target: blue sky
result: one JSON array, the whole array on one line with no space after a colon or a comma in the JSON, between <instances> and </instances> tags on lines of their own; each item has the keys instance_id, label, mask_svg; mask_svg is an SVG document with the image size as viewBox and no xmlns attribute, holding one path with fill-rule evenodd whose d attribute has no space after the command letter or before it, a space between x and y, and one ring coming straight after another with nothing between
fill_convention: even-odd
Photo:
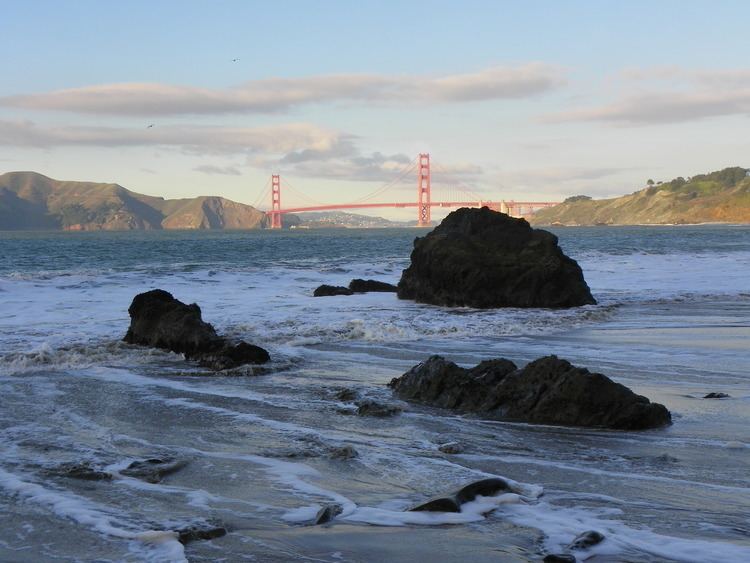
<instances>
[{"instance_id":1,"label":"blue sky","mask_svg":"<svg viewBox=\"0 0 750 563\"><path fill-rule=\"evenodd\" d=\"M460 185L489 199L556 199L581 192L600 197L634 191L648 178L665 179L736 165L748 166L750 95L750 4L743 2L348 2L176 2L2 1L3 39L0 62L0 171L32 169L56 178L116 182L139 192L174 197L214 194L253 204L271 172L281 172L297 189L322 202L340 202L359 198L391 180L419 151L429 151L443 172L435 171L435 192ZM414 199L412 180L396 186L392 199ZM290 192L284 201L300 204ZM380 214L401 217L403 211Z\"/></svg>"}]
</instances>

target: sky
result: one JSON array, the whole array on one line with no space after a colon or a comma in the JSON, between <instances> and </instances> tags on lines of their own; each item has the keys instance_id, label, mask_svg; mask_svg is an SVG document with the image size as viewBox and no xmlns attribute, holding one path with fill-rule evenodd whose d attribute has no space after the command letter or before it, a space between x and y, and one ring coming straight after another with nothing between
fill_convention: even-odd
<instances>
[{"instance_id":1,"label":"sky","mask_svg":"<svg viewBox=\"0 0 750 563\"><path fill-rule=\"evenodd\" d=\"M267 207L265 193L271 173L282 174L284 207L356 201L390 184L386 193L369 201L416 201L416 175L407 170L419 153L431 153L434 199L477 197L486 200L557 201L577 193L608 198L641 189L649 178L665 180L735 166L750 167L750 3L743 1L442 1L180 1L0 0L3 34L0 55L0 171L33 170L57 179L118 183L136 192L172 198L214 195ZM370 213L396 219L413 219L414 209L382 209Z\"/></svg>"}]
</instances>

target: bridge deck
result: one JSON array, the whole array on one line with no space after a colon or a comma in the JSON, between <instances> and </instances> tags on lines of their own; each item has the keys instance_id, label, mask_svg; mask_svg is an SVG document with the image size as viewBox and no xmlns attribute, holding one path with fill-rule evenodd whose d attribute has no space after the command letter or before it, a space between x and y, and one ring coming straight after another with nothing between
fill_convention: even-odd
<instances>
[{"instance_id":1,"label":"bridge deck","mask_svg":"<svg viewBox=\"0 0 750 563\"><path fill-rule=\"evenodd\" d=\"M340 204L324 205L289 208L278 210L279 214L348 209L385 208L398 208L417 207L421 205L417 202L396 202L392 203L362 203ZM541 208L554 206L560 202L530 202L508 201L499 202L489 201L449 201L447 202L429 202L430 207L474 207L487 206L493 208L498 208L504 205L511 209L522 207Z\"/></svg>"}]
</instances>

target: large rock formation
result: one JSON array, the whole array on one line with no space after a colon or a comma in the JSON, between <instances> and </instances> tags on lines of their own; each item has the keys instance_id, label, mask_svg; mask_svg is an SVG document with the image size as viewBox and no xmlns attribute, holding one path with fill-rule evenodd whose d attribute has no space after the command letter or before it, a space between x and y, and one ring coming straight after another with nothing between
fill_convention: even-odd
<instances>
[{"instance_id":1,"label":"large rock formation","mask_svg":"<svg viewBox=\"0 0 750 563\"><path fill-rule=\"evenodd\" d=\"M671 423L671 415L663 405L653 403L603 375L579 368L555 356L547 356L530 363L524 369L517 369L513 362L503 359L485 361L470 369L462 368L439 356L432 356L399 378L393 379L389 385L401 399L442 407L465 413L475 413L485 418L536 423L634 430L660 427Z\"/></svg>"},{"instance_id":2,"label":"large rock formation","mask_svg":"<svg viewBox=\"0 0 750 563\"><path fill-rule=\"evenodd\" d=\"M267 362L270 358L267 351L259 347L243 342L234 345L218 335L212 325L203 321L201 317L201 310L197 304L188 305L176 299L169 293L163 290L157 289L136 295L128 310L131 318L131 323L124 340L129 343L161 348L184 354L186 358L197 360L201 365L215 369L227 369L246 364L258 364Z\"/></svg>"},{"instance_id":3,"label":"large rock formation","mask_svg":"<svg viewBox=\"0 0 750 563\"><path fill-rule=\"evenodd\" d=\"M581 269L574 260L564 255L558 244L558 238L547 231L532 229L526 221L493 211L485 207L481 209L462 208L449 214L441 224L426 236L415 240L410 265L403 273L398 286L398 297L438 305L486 308L501 307L542 307L557 308L596 304L583 277Z\"/></svg>"}]
</instances>

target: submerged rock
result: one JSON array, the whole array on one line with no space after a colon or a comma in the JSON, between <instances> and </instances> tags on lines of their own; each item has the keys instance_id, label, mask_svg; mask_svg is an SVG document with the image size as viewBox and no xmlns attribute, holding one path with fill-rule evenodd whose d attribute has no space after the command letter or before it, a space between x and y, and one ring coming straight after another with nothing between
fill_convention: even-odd
<instances>
[{"instance_id":1,"label":"submerged rock","mask_svg":"<svg viewBox=\"0 0 750 563\"><path fill-rule=\"evenodd\" d=\"M175 473L187 465L187 462L168 458L153 458L144 460L132 462L128 467L120 471L120 474L144 480L150 483L159 483L163 477Z\"/></svg>"},{"instance_id":2,"label":"submerged rock","mask_svg":"<svg viewBox=\"0 0 750 563\"><path fill-rule=\"evenodd\" d=\"M713 392L709 393L702 398L706 399L717 399L730 398L730 395L722 392Z\"/></svg>"},{"instance_id":3,"label":"submerged rock","mask_svg":"<svg viewBox=\"0 0 750 563\"><path fill-rule=\"evenodd\" d=\"M463 208L450 213L438 227L424 237L415 239L410 265L403 273L398 285L398 297L424 303L448 306L468 306L480 308L527 307L566 308L596 303L576 261L566 256L559 247L557 237L549 232L532 228L524 219L516 219L484 207L480 209Z\"/></svg>"},{"instance_id":4,"label":"submerged rock","mask_svg":"<svg viewBox=\"0 0 750 563\"><path fill-rule=\"evenodd\" d=\"M395 285L375 280L353 279L349 285L349 289L355 293L376 292L397 292L397 288Z\"/></svg>"},{"instance_id":5,"label":"submerged rock","mask_svg":"<svg viewBox=\"0 0 750 563\"><path fill-rule=\"evenodd\" d=\"M204 540L209 540L225 536L227 532L226 528L219 526L198 526L196 525L177 530L178 537L178 541L183 544L186 544L193 541Z\"/></svg>"},{"instance_id":6,"label":"submerged rock","mask_svg":"<svg viewBox=\"0 0 750 563\"><path fill-rule=\"evenodd\" d=\"M597 531L591 530L579 534L568 547L568 549L586 549L602 542L606 538L603 534Z\"/></svg>"},{"instance_id":7,"label":"submerged rock","mask_svg":"<svg viewBox=\"0 0 750 563\"><path fill-rule=\"evenodd\" d=\"M410 511L451 512L461 512L461 505L475 500L477 496L482 496L486 497L495 496L501 492L516 492L505 480L498 478L488 478L466 485L453 494L436 497L424 503L421 503L407 510Z\"/></svg>"},{"instance_id":8,"label":"submerged rock","mask_svg":"<svg viewBox=\"0 0 750 563\"><path fill-rule=\"evenodd\" d=\"M364 399L357 402L357 415L361 416L384 417L388 417L397 415L401 413L402 409L398 406L385 404L380 403L371 399Z\"/></svg>"},{"instance_id":9,"label":"submerged rock","mask_svg":"<svg viewBox=\"0 0 750 563\"><path fill-rule=\"evenodd\" d=\"M440 452L448 454L458 454L463 452L464 448L460 443L456 442L449 442L439 446L438 449Z\"/></svg>"},{"instance_id":10,"label":"submerged rock","mask_svg":"<svg viewBox=\"0 0 750 563\"><path fill-rule=\"evenodd\" d=\"M452 512L456 513L461 512L460 505L454 497L438 497L410 508L409 511L447 512Z\"/></svg>"},{"instance_id":11,"label":"submerged rock","mask_svg":"<svg viewBox=\"0 0 750 563\"><path fill-rule=\"evenodd\" d=\"M95 481L112 480L112 474L107 472L96 469L88 462L82 462L78 463L64 463L51 470L50 473L70 478L84 480Z\"/></svg>"},{"instance_id":12,"label":"submerged rock","mask_svg":"<svg viewBox=\"0 0 750 563\"><path fill-rule=\"evenodd\" d=\"M330 522L332 520L337 516L342 513L343 510L341 505L335 503L326 505L321 508L316 515L314 524L318 525Z\"/></svg>"},{"instance_id":13,"label":"submerged rock","mask_svg":"<svg viewBox=\"0 0 750 563\"><path fill-rule=\"evenodd\" d=\"M543 558L543 563L576 563L577 560L576 557L570 554L548 554Z\"/></svg>"},{"instance_id":14,"label":"submerged rock","mask_svg":"<svg viewBox=\"0 0 750 563\"><path fill-rule=\"evenodd\" d=\"M332 447L330 450L330 457L333 459L346 460L356 458L358 455L358 453L354 447L350 445L338 447Z\"/></svg>"},{"instance_id":15,"label":"submerged rock","mask_svg":"<svg viewBox=\"0 0 750 563\"><path fill-rule=\"evenodd\" d=\"M349 295L353 295L354 293L351 289L341 286L333 286L325 284L315 289L313 295L315 297L328 296Z\"/></svg>"},{"instance_id":16,"label":"submerged rock","mask_svg":"<svg viewBox=\"0 0 750 563\"><path fill-rule=\"evenodd\" d=\"M351 402L356 400L359 396L359 394L356 390L348 388L342 388L335 393L334 396L335 399L342 402Z\"/></svg>"},{"instance_id":17,"label":"submerged rock","mask_svg":"<svg viewBox=\"0 0 750 563\"><path fill-rule=\"evenodd\" d=\"M132 321L123 341L130 343L160 348L183 354L189 359L198 361L202 366L214 369L228 369L247 364L260 364L270 360L269 352L259 347L243 342L233 344L218 335L212 325L202 320L201 311L197 304L187 304L183 303L164 290L157 289L136 295L128 310Z\"/></svg>"},{"instance_id":18,"label":"submerged rock","mask_svg":"<svg viewBox=\"0 0 750 563\"><path fill-rule=\"evenodd\" d=\"M270 355L266 350L258 346L243 342L241 342L233 346L228 345L218 350L217 352L204 354L198 357L198 361L201 366L219 370L229 369L248 364L262 364L270 361Z\"/></svg>"},{"instance_id":19,"label":"submerged rock","mask_svg":"<svg viewBox=\"0 0 750 563\"><path fill-rule=\"evenodd\" d=\"M522 421L534 423L635 430L660 427L671 423L671 415L663 405L653 403L603 375L579 368L555 356L542 357L519 370L510 360L502 359L485 361L470 369L462 368L439 356L433 356L388 384L401 399L469 413L475 413L489 419Z\"/></svg>"},{"instance_id":20,"label":"submerged rock","mask_svg":"<svg viewBox=\"0 0 750 563\"><path fill-rule=\"evenodd\" d=\"M456 494L456 498L460 505L472 501L478 496L495 496L502 491L512 491L511 487L505 480L498 478L489 478L475 482L463 487Z\"/></svg>"}]
</instances>

